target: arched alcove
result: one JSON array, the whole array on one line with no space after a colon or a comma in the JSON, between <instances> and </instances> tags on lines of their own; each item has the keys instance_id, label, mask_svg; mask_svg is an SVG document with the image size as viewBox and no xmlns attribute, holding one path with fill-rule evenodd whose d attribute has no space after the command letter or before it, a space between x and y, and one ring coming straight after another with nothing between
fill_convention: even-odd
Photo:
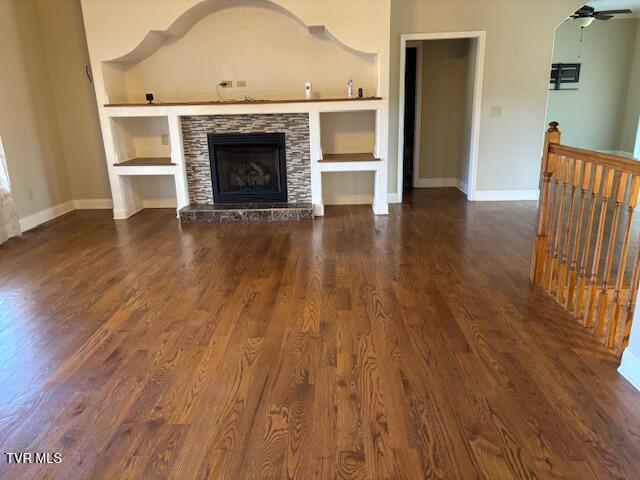
<instances>
[{"instance_id":1,"label":"arched alcove","mask_svg":"<svg viewBox=\"0 0 640 480\"><path fill-rule=\"evenodd\" d=\"M146 92L152 92L158 100L168 102L208 101L252 98L261 99L304 99L304 85L308 81L313 83L315 97L345 97L347 80L353 79L357 88L362 87L366 95L376 95L378 82L378 54L354 50L341 42L322 26L307 26L297 17L269 0L248 0L243 2L215 1L203 2L186 12L165 31L152 31L131 52L103 63L105 86L110 102L142 102ZM233 88L218 88L220 81L233 81ZM237 86L237 81L246 82L245 86Z\"/></svg>"}]
</instances>

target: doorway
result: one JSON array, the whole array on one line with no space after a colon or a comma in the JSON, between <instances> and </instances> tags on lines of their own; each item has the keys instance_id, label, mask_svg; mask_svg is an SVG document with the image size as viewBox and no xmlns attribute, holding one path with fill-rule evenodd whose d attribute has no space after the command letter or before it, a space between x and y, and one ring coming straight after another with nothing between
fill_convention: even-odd
<instances>
[{"instance_id":1,"label":"doorway","mask_svg":"<svg viewBox=\"0 0 640 480\"><path fill-rule=\"evenodd\" d=\"M434 34L401 34L400 97L399 106L398 159L398 190L401 202L404 188L457 187L467 195L468 200L474 200L476 186L482 82L484 59L485 32L461 32Z\"/></svg>"},{"instance_id":2,"label":"doorway","mask_svg":"<svg viewBox=\"0 0 640 480\"><path fill-rule=\"evenodd\" d=\"M412 189L414 185L414 170L416 143L416 114L419 103L416 98L417 88L417 62L419 46L409 46L406 48L405 91L404 111L405 109L404 124L403 174L403 189Z\"/></svg>"}]
</instances>

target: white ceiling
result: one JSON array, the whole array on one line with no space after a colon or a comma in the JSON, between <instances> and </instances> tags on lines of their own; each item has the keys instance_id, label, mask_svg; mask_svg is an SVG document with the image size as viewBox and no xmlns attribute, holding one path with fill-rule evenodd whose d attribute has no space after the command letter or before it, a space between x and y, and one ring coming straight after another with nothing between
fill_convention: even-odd
<instances>
[{"instance_id":1,"label":"white ceiling","mask_svg":"<svg viewBox=\"0 0 640 480\"><path fill-rule=\"evenodd\" d=\"M598 10L629 9L633 10L633 15L619 15L615 17L619 19L628 18L631 16L637 17L640 16L640 0L593 0L587 3Z\"/></svg>"}]
</instances>

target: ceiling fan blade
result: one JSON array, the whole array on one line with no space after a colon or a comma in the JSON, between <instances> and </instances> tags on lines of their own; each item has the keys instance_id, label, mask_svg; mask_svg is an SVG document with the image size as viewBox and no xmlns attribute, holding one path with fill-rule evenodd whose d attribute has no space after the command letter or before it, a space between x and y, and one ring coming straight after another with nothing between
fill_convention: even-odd
<instances>
[{"instance_id":1,"label":"ceiling fan blade","mask_svg":"<svg viewBox=\"0 0 640 480\"><path fill-rule=\"evenodd\" d=\"M594 8L587 5L585 5L579 9L574 12L571 16L573 18L577 18L586 17L592 15L595 10Z\"/></svg>"},{"instance_id":2,"label":"ceiling fan blade","mask_svg":"<svg viewBox=\"0 0 640 480\"><path fill-rule=\"evenodd\" d=\"M600 12L597 12L597 13L593 15L597 20L609 20L615 17L612 15L607 15Z\"/></svg>"},{"instance_id":3,"label":"ceiling fan blade","mask_svg":"<svg viewBox=\"0 0 640 480\"><path fill-rule=\"evenodd\" d=\"M576 11L575 13L579 15L585 15L593 13L595 10L595 8L587 5L585 5Z\"/></svg>"},{"instance_id":4,"label":"ceiling fan blade","mask_svg":"<svg viewBox=\"0 0 640 480\"><path fill-rule=\"evenodd\" d=\"M599 11L595 12L596 15L601 14L607 15L624 14L629 14L633 13L632 10L628 9L621 9L617 10L609 10Z\"/></svg>"}]
</instances>

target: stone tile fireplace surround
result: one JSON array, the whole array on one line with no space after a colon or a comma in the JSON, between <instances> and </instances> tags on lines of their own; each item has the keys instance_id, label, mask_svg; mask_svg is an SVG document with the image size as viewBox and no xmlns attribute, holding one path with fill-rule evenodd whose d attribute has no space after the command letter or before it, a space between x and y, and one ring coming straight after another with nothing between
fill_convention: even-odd
<instances>
[{"instance_id":1,"label":"stone tile fireplace surround","mask_svg":"<svg viewBox=\"0 0 640 480\"><path fill-rule=\"evenodd\" d=\"M211 132L216 133L285 133L286 164L288 203L311 204L311 168L309 130L309 116L305 113L284 113L282 114L258 114L183 116L181 121L187 182L190 203L197 205L213 204L213 194L207 134Z\"/></svg>"}]
</instances>

